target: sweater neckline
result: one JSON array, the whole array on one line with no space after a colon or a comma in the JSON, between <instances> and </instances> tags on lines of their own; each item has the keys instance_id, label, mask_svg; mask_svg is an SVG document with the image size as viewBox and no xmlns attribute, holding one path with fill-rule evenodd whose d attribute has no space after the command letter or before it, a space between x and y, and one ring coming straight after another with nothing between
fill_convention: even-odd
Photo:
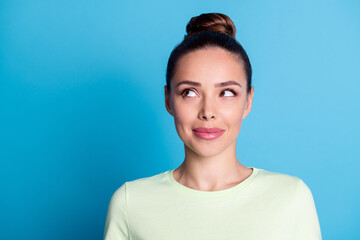
<instances>
[{"instance_id":1,"label":"sweater neckline","mask_svg":"<svg viewBox=\"0 0 360 240\"><path fill-rule=\"evenodd\" d=\"M244 188L248 185L249 185L252 180L258 175L259 169L258 169L254 167L250 167L253 171L248 177L238 184L232 187L226 189L213 191L205 191L193 189L181 184L174 179L173 174L173 173L175 169L169 170L168 171L168 175L170 179L171 185L172 185L177 189L183 192L194 195L206 197L219 196L226 195L230 193L236 192Z\"/></svg>"}]
</instances>

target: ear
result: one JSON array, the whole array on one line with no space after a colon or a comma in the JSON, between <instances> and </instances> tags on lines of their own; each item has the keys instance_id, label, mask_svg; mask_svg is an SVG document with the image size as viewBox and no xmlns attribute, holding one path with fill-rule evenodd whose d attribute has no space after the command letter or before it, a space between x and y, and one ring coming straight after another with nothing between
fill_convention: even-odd
<instances>
[{"instance_id":1,"label":"ear","mask_svg":"<svg viewBox=\"0 0 360 240\"><path fill-rule=\"evenodd\" d=\"M171 108L170 99L170 95L169 97L170 93L167 91L167 87L165 84L164 88L165 98L165 106L167 111L173 116L173 113Z\"/></svg>"},{"instance_id":2,"label":"ear","mask_svg":"<svg viewBox=\"0 0 360 240\"><path fill-rule=\"evenodd\" d=\"M252 102L254 94L254 87L251 87L251 89L250 93L248 93L247 97L247 101L244 113L243 114L242 120L243 119L250 113L252 106Z\"/></svg>"}]
</instances>

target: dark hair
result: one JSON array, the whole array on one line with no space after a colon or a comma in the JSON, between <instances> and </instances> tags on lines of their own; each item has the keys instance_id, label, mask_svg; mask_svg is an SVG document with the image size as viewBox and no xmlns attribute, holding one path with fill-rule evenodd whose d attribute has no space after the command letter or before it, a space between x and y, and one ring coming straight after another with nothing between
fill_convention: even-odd
<instances>
[{"instance_id":1,"label":"dark hair","mask_svg":"<svg viewBox=\"0 0 360 240\"><path fill-rule=\"evenodd\" d=\"M249 59L245 51L239 42L235 38L236 29L233 22L227 15L219 13L205 13L195 17L192 17L186 27L187 36L185 34L184 40L173 49L169 58L167 67L166 78L167 89L170 93L170 82L173 77L176 70L176 64L180 58L189 52L210 47L220 47L234 54L243 64L246 75L247 85L247 92L251 92L251 83L252 71Z\"/></svg>"}]
</instances>

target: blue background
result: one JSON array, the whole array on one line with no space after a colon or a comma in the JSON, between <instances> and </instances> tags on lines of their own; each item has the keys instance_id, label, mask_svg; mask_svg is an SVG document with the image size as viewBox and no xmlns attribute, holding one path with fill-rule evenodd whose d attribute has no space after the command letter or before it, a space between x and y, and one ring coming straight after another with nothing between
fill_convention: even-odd
<instances>
[{"instance_id":1,"label":"blue background","mask_svg":"<svg viewBox=\"0 0 360 240\"><path fill-rule=\"evenodd\" d=\"M359 95L360 83L360 1L325 1L216 1L88 1L60 0L17 1L0 1L0 210L0 239L102 239L107 209L111 195L123 182L154 175L179 166L184 156L182 143L175 130L173 119L165 110L163 89L167 61L171 51L184 37L186 25L190 18L205 12L220 12L229 15L237 27L237 38L247 51L253 66L253 84L255 91L252 112L244 121L238 140L238 159L244 165L297 176L306 182L313 194L324 239L359 239L360 201Z\"/></svg>"}]
</instances>

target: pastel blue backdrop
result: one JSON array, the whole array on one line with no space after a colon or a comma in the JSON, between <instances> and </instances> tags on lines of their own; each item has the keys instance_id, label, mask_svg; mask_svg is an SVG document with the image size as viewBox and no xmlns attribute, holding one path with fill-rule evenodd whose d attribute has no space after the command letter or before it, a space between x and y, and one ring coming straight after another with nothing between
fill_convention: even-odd
<instances>
[{"instance_id":1,"label":"pastel blue backdrop","mask_svg":"<svg viewBox=\"0 0 360 240\"><path fill-rule=\"evenodd\" d=\"M359 98L360 82L360 2L347 0L329 1L265 1L135 1L13 0L0 2L0 210L0 239L102 239L108 203L113 192L125 181L151 176L179 166L184 156L182 143L176 132L172 117L165 110L163 90L167 60L171 51L184 37L186 25L190 18L205 12L220 12L231 16L237 28L237 38L247 51L253 66L253 84L255 91L252 111L244 121L238 140L238 159L245 165L297 176L306 182L313 194L324 239L360 239L360 197Z\"/></svg>"}]
</instances>

